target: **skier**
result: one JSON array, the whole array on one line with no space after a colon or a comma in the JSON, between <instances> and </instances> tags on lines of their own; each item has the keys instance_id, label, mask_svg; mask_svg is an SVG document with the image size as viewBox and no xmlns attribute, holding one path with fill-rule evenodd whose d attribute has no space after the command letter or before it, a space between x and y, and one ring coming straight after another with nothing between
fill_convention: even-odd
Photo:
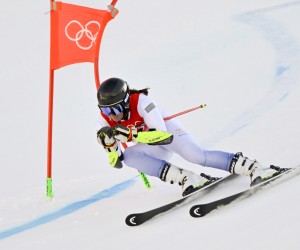
<instances>
[{"instance_id":1,"label":"skier","mask_svg":"<svg viewBox=\"0 0 300 250\"><path fill-rule=\"evenodd\" d=\"M100 145L102 145L107 152L117 151L121 160L128 166L136 169L151 176L157 177L166 182L176 183L182 186L183 196L184 196L211 183L216 179L202 173L198 175L188 170L180 168L169 162L173 154L176 153L189 162L201 165L201 166L214 168L241 175L250 176L251 185L257 184L278 174L278 169L273 168L273 166L265 167L255 160L250 160L241 153L231 153L220 151L204 149L197 143L191 134L189 134L175 118L165 121L166 114L161 108L157 107L155 103L148 97L148 88L137 90L129 88L127 82L119 78L109 78L102 83L97 92L98 105L101 111L99 116L97 138ZM171 133L173 136L173 141L167 145L161 145L155 146L141 143L137 143L127 148L122 153L119 143L133 141L139 131L146 131L149 129L154 129Z\"/></svg>"}]
</instances>

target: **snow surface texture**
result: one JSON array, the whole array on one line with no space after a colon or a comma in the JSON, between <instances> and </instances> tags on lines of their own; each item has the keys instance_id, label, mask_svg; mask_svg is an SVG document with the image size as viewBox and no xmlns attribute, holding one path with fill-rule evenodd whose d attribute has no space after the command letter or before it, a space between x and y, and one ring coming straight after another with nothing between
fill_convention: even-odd
<instances>
[{"instance_id":1,"label":"snow surface texture","mask_svg":"<svg viewBox=\"0 0 300 250\"><path fill-rule=\"evenodd\" d=\"M215 211L204 218L194 219L188 215L189 206L182 207L136 228L126 226L124 220L129 213L144 211L179 198L181 194L180 187L149 177L153 189L146 190L134 169L126 168L120 170L112 169L108 164L106 155L95 140L95 120L98 111L92 64L77 64L58 70L55 75L55 94L53 142L53 185L55 197L51 202L45 200L47 135L49 41L49 1L4 1L1 6L1 59L0 111L1 115L0 186L0 249L52 250L111 249L273 249L299 249L300 243L298 224L300 219L299 176L264 191L253 197ZM206 102L206 108L181 117L183 123L205 147L232 152L242 151L246 155L263 163L291 167L299 165L300 91L300 1L274 0L240 1L236 0L192 1L120 1L116 4L121 13L106 28L101 47L100 75L102 80L112 76L124 78L135 88L151 87L150 96L172 114ZM249 178L244 177L202 199L203 202L243 189L249 184ZM178 165L195 171L222 176L227 173L190 164L175 155L172 161ZM74 1L70 3L105 9L108 1Z\"/></svg>"}]
</instances>

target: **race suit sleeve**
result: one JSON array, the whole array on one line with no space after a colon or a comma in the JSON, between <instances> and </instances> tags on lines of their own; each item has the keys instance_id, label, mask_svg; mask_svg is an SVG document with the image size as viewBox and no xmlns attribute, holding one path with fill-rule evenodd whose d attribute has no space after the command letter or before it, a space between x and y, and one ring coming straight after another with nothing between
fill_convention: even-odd
<instances>
[{"instance_id":1,"label":"race suit sleeve","mask_svg":"<svg viewBox=\"0 0 300 250\"><path fill-rule=\"evenodd\" d=\"M167 130L164 119L163 118L163 113L149 97L145 95L141 94L139 98L138 105L137 109L139 114L144 120L149 129L154 129L162 131L167 131Z\"/></svg>"}]
</instances>

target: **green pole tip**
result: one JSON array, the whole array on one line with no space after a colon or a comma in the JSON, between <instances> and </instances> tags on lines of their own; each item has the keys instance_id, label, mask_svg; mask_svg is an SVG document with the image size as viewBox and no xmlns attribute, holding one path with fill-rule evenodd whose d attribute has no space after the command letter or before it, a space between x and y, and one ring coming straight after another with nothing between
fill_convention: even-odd
<instances>
[{"instance_id":1,"label":"green pole tip","mask_svg":"<svg viewBox=\"0 0 300 250\"><path fill-rule=\"evenodd\" d=\"M50 199L53 197L52 186L52 178L47 178L46 190L47 194L47 198L51 198Z\"/></svg>"},{"instance_id":2,"label":"green pole tip","mask_svg":"<svg viewBox=\"0 0 300 250\"><path fill-rule=\"evenodd\" d=\"M151 189L151 185L146 175L143 173L139 171L140 176L143 181L144 184L147 189Z\"/></svg>"}]
</instances>

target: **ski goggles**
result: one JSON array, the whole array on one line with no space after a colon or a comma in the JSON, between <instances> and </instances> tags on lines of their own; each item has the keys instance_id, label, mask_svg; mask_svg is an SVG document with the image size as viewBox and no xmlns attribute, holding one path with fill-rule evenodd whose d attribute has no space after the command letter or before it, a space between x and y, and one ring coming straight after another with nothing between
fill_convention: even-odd
<instances>
[{"instance_id":1,"label":"ski goggles","mask_svg":"<svg viewBox=\"0 0 300 250\"><path fill-rule=\"evenodd\" d=\"M122 105L120 104L114 104L116 105L103 107L99 106L99 107L102 113L103 113L107 116L111 115L112 114L117 115L124 111L124 109Z\"/></svg>"}]
</instances>

